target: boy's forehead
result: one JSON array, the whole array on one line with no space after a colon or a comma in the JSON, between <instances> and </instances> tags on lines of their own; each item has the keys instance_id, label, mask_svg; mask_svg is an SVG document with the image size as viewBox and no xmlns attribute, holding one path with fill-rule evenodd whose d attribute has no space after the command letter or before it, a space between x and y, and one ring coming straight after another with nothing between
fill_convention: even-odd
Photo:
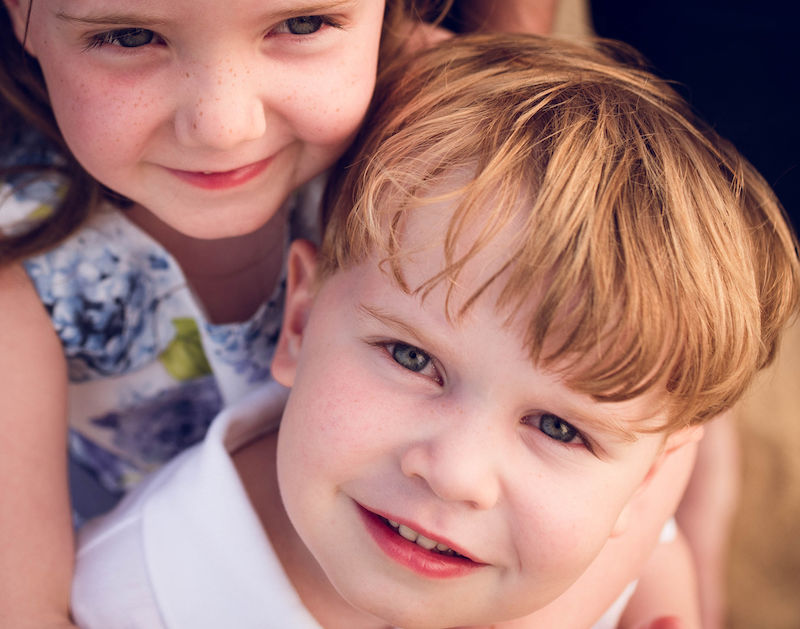
<instances>
[{"instance_id":1,"label":"boy's forehead","mask_svg":"<svg viewBox=\"0 0 800 629\"><path fill-rule=\"evenodd\" d=\"M465 181L466 175L456 174L448 177L451 185L433 190L426 202L405 212L400 227L395 254L401 262L409 287L419 286L455 262L459 278L448 284L458 293L464 293L465 298L513 263L510 254L518 246L522 232L523 219L518 215L504 224L496 219L498 213L490 200L479 203L468 211L464 208L465 196L457 192L457 187ZM532 290L543 279L531 272L527 289Z\"/></svg>"}]
</instances>

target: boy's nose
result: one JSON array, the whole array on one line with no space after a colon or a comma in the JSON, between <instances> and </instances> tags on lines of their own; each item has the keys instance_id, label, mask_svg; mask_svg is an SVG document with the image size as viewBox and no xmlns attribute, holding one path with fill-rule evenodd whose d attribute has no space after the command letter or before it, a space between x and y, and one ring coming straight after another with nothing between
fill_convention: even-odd
<instances>
[{"instance_id":1,"label":"boy's nose","mask_svg":"<svg viewBox=\"0 0 800 629\"><path fill-rule=\"evenodd\" d=\"M244 68L236 68L232 61L212 65L197 66L186 72L183 97L175 115L175 132L179 142L187 147L229 150L242 143L262 137L266 130L266 119L265 104L262 99L257 85L250 81Z\"/></svg>"},{"instance_id":2,"label":"boy's nose","mask_svg":"<svg viewBox=\"0 0 800 629\"><path fill-rule=\"evenodd\" d=\"M496 456L499 444L495 444L489 434L463 426L450 426L439 430L423 439L416 441L406 448L401 457L401 468L405 476L410 478L417 477L423 480L440 499L450 502L464 502L477 509L490 509L497 503L501 489L499 458Z\"/></svg>"}]
</instances>

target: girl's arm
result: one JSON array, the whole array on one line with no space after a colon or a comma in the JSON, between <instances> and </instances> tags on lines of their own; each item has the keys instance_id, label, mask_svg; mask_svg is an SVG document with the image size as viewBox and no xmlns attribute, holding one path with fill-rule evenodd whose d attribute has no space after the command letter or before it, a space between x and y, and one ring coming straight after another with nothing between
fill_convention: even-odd
<instances>
[{"instance_id":1,"label":"girl's arm","mask_svg":"<svg viewBox=\"0 0 800 629\"><path fill-rule=\"evenodd\" d=\"M20 264L0 267L0 484L0 627L38 629L73 626L69 620L69 595L74 557L74 546L66 471L67 389L66 365L61 344L29 279Z\"/></svg>"}]
</instances>

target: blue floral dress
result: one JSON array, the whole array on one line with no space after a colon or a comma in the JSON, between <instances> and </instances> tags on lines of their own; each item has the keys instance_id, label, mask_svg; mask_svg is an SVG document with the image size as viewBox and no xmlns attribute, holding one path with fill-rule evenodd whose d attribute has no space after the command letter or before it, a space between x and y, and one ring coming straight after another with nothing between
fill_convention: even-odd
<instances>
[{"instance_id":1,"label":"blue floral dress","mask_svg":"<svg viewBox=\"0 0 800 629\"><path fill-rule=\"evenodd\" d=\"M62 342L69 370L69 447L72 462L90 471L108 492L123 493L142 477L203 437L210 422L225 404L235 401L270 378L269 367L279 331L285 288L284 275L269 300L246 322L218 325L208 322L176 262L163 247L126 218L123 210L109 207L95 213L81 229L57 247L23 262ZM58 180L45 180L12 192L10 180L0 188L0 224L7 233L50 210L59 192ZM293 199L291 237L315 237L320 183L316 182Z\"/></svg>"}]
</instances>

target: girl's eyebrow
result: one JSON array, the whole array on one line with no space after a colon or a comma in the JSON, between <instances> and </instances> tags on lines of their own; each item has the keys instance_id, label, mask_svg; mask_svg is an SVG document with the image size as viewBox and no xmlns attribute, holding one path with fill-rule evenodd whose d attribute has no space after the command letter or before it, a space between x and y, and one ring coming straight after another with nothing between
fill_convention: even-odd
<instances>
[{"instance_id":1,"label":"girl's eyebrow","mask_svg":"<svg viewBox=\"0 0 800 629\"><path fill-rule=\"evenodd\" d=\"M114 25L137 26L157 26L162 25L166 22L161 18L139 14L121 14L121 13L78 16L69 15L63 11L56 12L56 18L69 22L74 23L93 25Z\"/></svg>"},{"instance_id":2,"label":"girl's eyebrow","mask_svg":"<svg viewBox=\"0 0 800 629\"><path fill-rule=\"evenodd\" d=\"M56 13L56 18L70 22L94 25L160 26L167 22L162 18L145 14L117 13L99 14L80 16L71 15L62 10ZM357 4L360 0L330 0L321 2L305 3L292 3L267 14L272 19L280 20L308 14L318 14L346 10Z\"/></svg>"}]
</instances>

